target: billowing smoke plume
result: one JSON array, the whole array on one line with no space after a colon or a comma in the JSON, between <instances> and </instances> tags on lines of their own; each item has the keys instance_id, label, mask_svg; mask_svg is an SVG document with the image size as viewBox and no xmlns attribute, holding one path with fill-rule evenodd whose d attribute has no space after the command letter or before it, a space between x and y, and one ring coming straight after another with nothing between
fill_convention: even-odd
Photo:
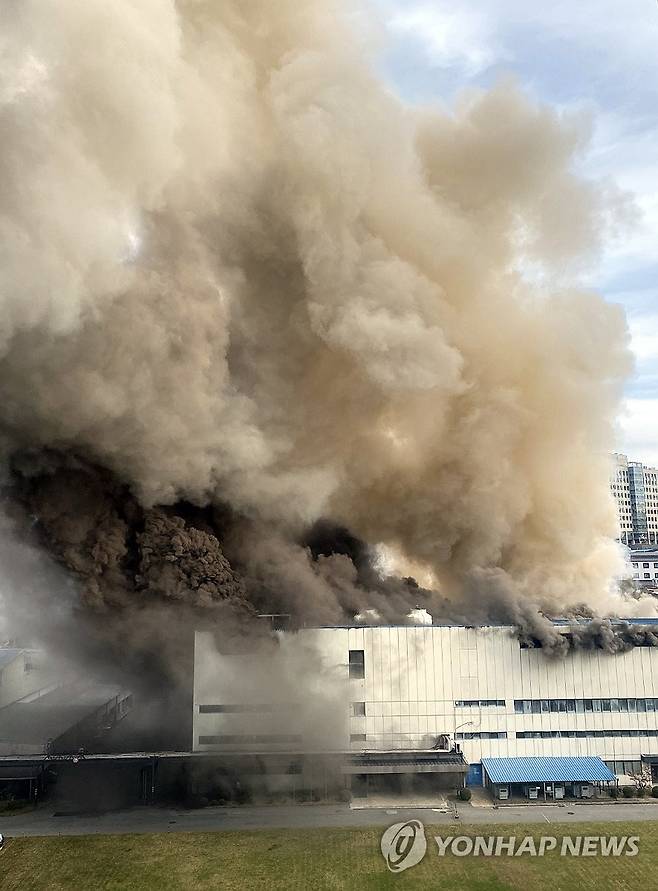
<instances>
[{"instance_id":1,"label":"billowing smoke plume","mask_svg":"<svg viewBox=\"0 0 658 891\"><path fill-rule=\"evenodd\" d=\"M609 581L617 566L614 512L607 485L613 421L629 358L622 310L568 284L568 273L588 254L623 203L609 187L583 182L571 170L588 134L584 122L536 105L511 83L466 95L453 108L407 108L381 83L354 5L331 0L210 0L86 1L5 3L0 41L0 257L0 421L6 457L52 450L107 469L104 485L85 489L85 520L74 523L61 494L68 470L24 476L44 483L22 494L58 557L82 579L84 601L97 607L151 595L204 608L230 597L321 621L335 621L358 609L394 610L449 599L454 616L495 610L510 619L585 601L595 609L610 609ZM413 581L377 582L373 559L318 546L309 530L321 518L422 568L442 594L415 590ZM216 518L224 510L235 520L227 529ZM184 500L195 515L171 508Z\"/></svg>"}]
</instances>

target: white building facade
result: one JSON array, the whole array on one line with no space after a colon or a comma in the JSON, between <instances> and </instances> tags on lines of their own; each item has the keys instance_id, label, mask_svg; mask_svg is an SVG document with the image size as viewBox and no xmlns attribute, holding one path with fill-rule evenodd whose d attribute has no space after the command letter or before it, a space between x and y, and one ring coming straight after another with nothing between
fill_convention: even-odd
<instances>
[{"instance_id":1,"label":"white building facade","mask_svg":"<svg viewBox=\"0 0 658 891\"><path fill-rule=\"evenodd\" d=\"M625 454L614 454L610 486L616 504L619 524L619 541L633 549L658 544L658 469L635 461L629 461Z\"/></svg>"},{"instance_id":2,"label":"white building facade","mask_svg":"<svg viewBox=\"0 0 658 891\"><path fill-rule=\"evenodd\" d=\"M644 549L632 551L629 556L631 564L633 579L642 587L658 588L658 548Z\"/></svg>"},{"instance_id":3,"label":"white building facade","mask_svg":"<svg viewBox=\"0 0 658 891\"><path fill-rule=\"evenodd\" d=\"M614 454L611 475L610 486L617 510L619 533L619 539L623 544L630 546L633 539L633 512L629 485L628 466L628 460L626 456L621 454Z\"/></svg>"},{"instance_id":4,"label":"white building facade","mask_svg":"<svg viewBox=\"0 0 658 891\"><path fill-rule=\"evenodd\" d=\"M240 656L219 654L211 634L197 633L195 650L194 751L308 751L307 731L322 722L330 726L310 741L310 748L349 752L378 752L396 750L425 750L457 744L469 764L478 765L483 757L563 756L599 755L618 775L638 772L641 758L658 754L658 649L642 646L614 655L600 649L574 651L559 659L539 649L521 647L512 627L419 626L314 628L280 635L288 655L301 649L314 654L312 664L299 660L284 684L273 683L278 693L271 695L270 655L247 654ZM237 680L245 666L250 666L246 688ZM268 694L259 696L259 677ZM309 719L308 700L313 700Z\"/></svg>"}]
</instances>

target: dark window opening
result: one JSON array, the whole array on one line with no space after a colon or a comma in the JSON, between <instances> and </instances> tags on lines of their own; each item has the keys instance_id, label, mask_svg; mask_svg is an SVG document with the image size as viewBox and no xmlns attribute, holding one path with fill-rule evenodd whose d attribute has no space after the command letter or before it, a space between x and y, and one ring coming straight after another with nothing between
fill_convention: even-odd
<instances>
[{"instance_id":1,"label":"dark window opening","mask_svg":"<svg viewBox=\"0 0 658 891\"><path fill-rule=\"evenodd\" d=\"M365 676L364 650L349 650L349 677L356 679L363 679Z\"/></svg>"},{"instance_id":2,"label":"dark window opening","mask_svg":"<svg viewBox=\"0 0 658 891\"><path fill-rule=\"evenodd\" d=\"M203 704L199 706L199 713L204 714L235 713L253 713L272 712L277 711L284 707L282 704L272 705L274 704Z\"/></svg>"},{"instance_id":3,"label":"dark window opening","mask_svg":"<svg viewBox=\"0 0 658 891\"><path fill-rule=\"evenodd\" d=\"M199 745L222 744L247 744L252 743L256 744L273 743L301 743L302 739L301 735L291 734L227 734L223 735L199 735Z\"/></svg>"}]
</instances>

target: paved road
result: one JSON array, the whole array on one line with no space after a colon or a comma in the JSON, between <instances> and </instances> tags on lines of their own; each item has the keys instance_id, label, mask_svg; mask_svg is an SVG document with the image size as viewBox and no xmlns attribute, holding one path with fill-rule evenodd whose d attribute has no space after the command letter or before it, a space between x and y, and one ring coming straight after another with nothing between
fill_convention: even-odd
<instances>
[{"instance_id":1,"label":"paved road","mask_svg":"<svg viewBox=\"0 0 658 891\"><path fill-rule=\"evenodd\" d=\"M346 805L308 805L293 806L215 808L187 811L173 809L143 807L90 816L54 816L52 808L41 807L32 812L0 818L0 830L6 837L64 835L215 831L261 829L385 826L400 819L417 818L427 824L456 824L452 806L444 813L428 808L397 808L352 810ZM460 802L457 808L460 824L514 823L557 823L658 820L658 803L633 804L618 802L613 804L483 808Z\"/></svg>"}]
</instances>

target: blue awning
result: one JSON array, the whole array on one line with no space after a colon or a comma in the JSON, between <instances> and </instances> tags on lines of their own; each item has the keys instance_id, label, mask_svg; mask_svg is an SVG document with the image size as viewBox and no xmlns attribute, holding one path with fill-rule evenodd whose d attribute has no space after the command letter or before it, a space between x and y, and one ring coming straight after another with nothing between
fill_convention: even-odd
<instances>
[{"instance_id":1,"label":"blue awning","mask_svg":"<svg viewBox=\"0 0 658 891\"><path fill-rule=\"evenodd\" d=\"M490 781L495 784L555 782L582 782L615 781L616 777L599 757L520 757L518 758L482 758L482 764Z\"/></svg>"}]
</instances>

